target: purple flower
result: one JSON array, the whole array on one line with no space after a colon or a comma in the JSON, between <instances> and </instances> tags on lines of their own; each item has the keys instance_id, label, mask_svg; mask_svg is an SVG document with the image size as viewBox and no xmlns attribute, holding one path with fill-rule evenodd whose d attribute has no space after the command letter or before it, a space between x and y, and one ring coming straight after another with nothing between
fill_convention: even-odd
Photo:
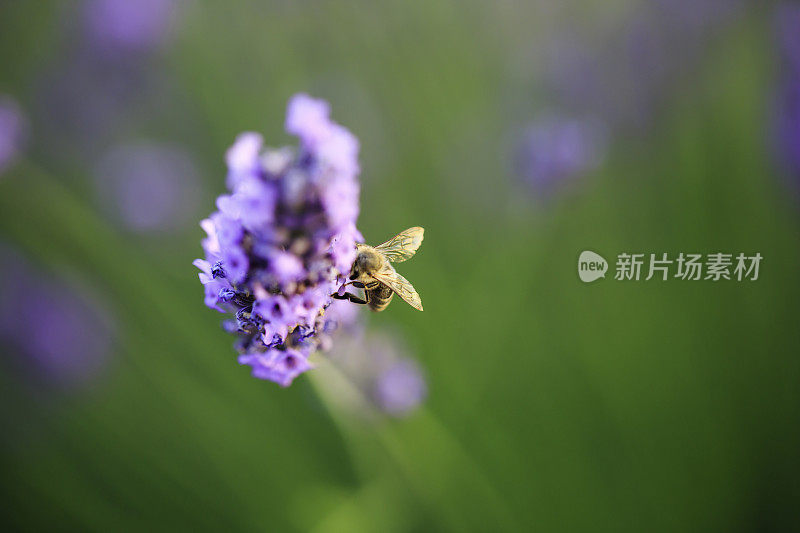
<instances>
[{"instance_id":1,"label":"purple flower","mask_svg":"<svg viewBox=\"0 0 800 533\"><path fill-rule=\"evenodd\" d=\"M329 136L319 143L318 152L322 161L338 172L353 176L357 175L360 171L357 158L359 147L358 140L349 131L342 127L334 124L330 129Z\"/></svg>"},{"instance_id":2,"label":"purple flower","mask_svg":"<svg viewBox=\"0 0 800 533\"><path fill-rule=\"evenodd\" d=\"M173 80L153 64L153 56L170 37L185 4L185 0L83 0L80 9L65 13L58 21L66 33L59 55L59 60L41 72L35 84L36 105L32 108L40 148L57 157L74 164L76 158L94 160L96 153L107 150L109 140L123 138L133 123L138 127L154 117L170 117L173 122L182 123L181 117L185 112L179 91Z\"/></svg>"},{"instance_id":3,"label":"purple flower","mask_svg":"<svg viewBox=\"0 0 800 533\"><path fill-rule=\"evenodd\" d=\"M427 395L427 384L421 369L416 361L408 356L405 347L398 337L382 332L363 334L353 333L352 327L359 322L351 316L351 336L346 339L336 339L336 345L331 352L330 359L355 387L379 410L389 415L400 417L409 415L422 403ZM336 312L342 311L349 314L344 308L338 308Z\"/></svg>"},{"instance_id":4,"label":"purple flower","mask_svg":"<svg viewBox=\"0 0 800 533\"><path fill-rule=\"evenodd\" d=\"M775 27L780 69L774 103L773 133L776 157L780 166L788 177L792 178L794 187L800 190L800 5L785 3L778 7L775 14Z\"/></svg>"},{"instance_id":5,"label":"purple flower","mask_svg":"<svg viewBox=\"0 0 800 533\"><path fill-rule=\"evenodd\" d=\"M329 120L329 105L324 101L314 99L304 94L297 94L290 100L287 112L286 131L300 138L303 149L315 155L315 163L321 167L323 171L318 173L316 177L325 180L329 178L323 170L329 169L340 177L347 176L354 179L360 170L357 158L359 147L358 140L345 128ZM350 180L338 179L337 184L340 188Z\"/></svg>"},{"instance_id":6,"label":"purple flower","mask_svg":"<svg viewBox=\"0 0 800 533\"><path fill-rule=\"evenodd\" d=\"M230 197L230 209L236 213L235 217L241 220L243 228L254 232L267 231L274 218L278 192L275 183L265 183L259 179L241 180L234 195Z\"/></svg>"},{"instance_id":7,"label":"purple flower","mask_svg":"<svg viewBox=\"0 0 800 533\"><path fill-rule=\"evenodd\" d=\"M119 219L122 224L133 231L142 232L173 229L184 225L196 210L198 201L199 177L194 161L187 151L176 147L145 142L119 146L108 152L95 167L95 181L100 198L110 215Z\"/></svg>"},{"instance_id":8,"label":"purple flower","mask_svg":"<svg viewBox=\"0 0 800 533\"><path fill-rule=\"evenodd\" d=\"M326 321L326 325L330 331L334 331L344 329L354 329L360 326L359 319L360 315L358 307L353 305L346 301L340 300L334 300L327 310L325 315Z\"/></svg>"},{"instance_id":9,"label":"purple flower","mask_svg":"<svg viewBox=\"0 0 800 533\"><path fill-rule=\"evenodd\" d=\"M790 73L796 76L800 76L800 4L785 2L776 7L775 20L775 27L776 39L781 61L781 66L785 73Z\"/></svg>"},{"instance_id":10,"label":"purple flower","mask_svg":"<svg viewBox=\"0 0 800 533\"><path fill-rule=\"evenodd\" d=\"M786 174L800 181L800 76L796 79L789 79L781 81L775 97L775 108L774 131L776 155L779 164ZM795 185L800 186L799 181Z\"/></svg>"},{"instance_id":11,"label":"purple flower","mask_svg":"<svg viewBox=\"0 0 800 533\"><path fill-rule=\"evenodd\" d=\"M317 145L330 136L332 124L329 118L329 104L322 100L314 99L305 94L298 94L290 99L287 109L285 128L287 132L300 138L301 142L310 149L314 149Z\"/></svg>"},{"instance_id":12,"label":"purple flower","mask_svg":"<svg viewBox=\"0 0 800 533\"><path fill-rule=\"evenodd\" d=\"M523 134L516 148L515 163L517 172L529 186L546 197L565 182L592 170L601 162L605 152L605 139L604 130L595 122L587 120L552 116L540 119L530 124Z\"/></svg>"},{"instance_id":13,"label":"purple flower","mask_svg":"<svg viewBox=\"0 0 800 533\"><path fill-rule=\"evenodd\" d=\"M669 93L693 67L716 31L733 21L742 11L743 2L739 0L659 0L638 4L620 17L619 23L599 27L594 34L581 30L562 29L547 47L542 78L548 104L573 114L598 117L613 134L639 132L650 123Z\"/></svg>"},{"instance_id":14,"label":"purple flower","mask_svg":"<svg viewBox=\"0 0 800 533\"><path fill-rule=\"evenodd\" d=\"M692 35L707 31L723 22L728 20L741 11L745 2L741 0L657 0L654 4L660 17L666 19L667 25L676 30Z\"/></svg>"},{"instance_id":15,"label":"purple flower","mask_svg":"<svg viewBox=\"0 0 800 533\"><path fill-rule=\"evenodd\" d=\"M427 394L427 385L419 367L413 359L402 359L393 363L378 376L375 385L374 393L377 404L387 413L396 416L402 416L408 414L421 404Z\"/></svg>"},{"instance_id":16,"label":"purple flower","mask_svg":"<svg viewBox=\"0 0 800 533\"><path fill-rule=\"evenodd\" d=\"M302 260L292 253L280 250L276 250L270 254L272 260L270 263L270 272L282 287L287 283L301 280L305 275L305 271Z\"/></svg>"},{"instance_id":17,"label":"purple flower","mask_svg":"<svg viewBox=\"0 0 800 533\"><path fill-rule=\"evenodd\" d=\"M240 223L234 216L219 212L213 214L210 218L201 222L201 226L208 232L208 239L203 241L203 247L207 245L211 248L206 248L206 254L212 253L218 256L224 250L234 247L239 247L244 236L244 229Z\"/></svg>"},{"instance_id":18,"label":"purple flower","mask_svg":"<svg viewBox=\"0 0 800 533\"><path fill-rule=\"evenodd\" d=\"M355 259L355 253L351 245L352 242L363 242L364 238L354 223L348 223L332 241L329 251L331 257L337 270L342 273L347 273Z\"/></svg>"},{"instance_id":19,"label":"purple flower","mask_svg":"<svg viewBox=\"0 0 800 533\"><path fill-rule=\"evenodd\" d=\"M207 261L200 259L196 259L192 264L201 270L199 277L201 282L204 286L206 306L221 312L226 312L217 305L221 302L226 302L233 295L229 295L227 291L233 292L229 281L223 276L214 276L212 270L212 265Z\"/></svg>"},{"instance_id":20,"label":"purple flower","mask_svg":"<svg viewBox=\"0 0 800 533\"><path fill-rule=\"evenodd\" d=\"M230 192L217 198L218 211L200 223L208 235L202 242L206 258L195 261L205 290L206 306L234 313L236 323L226 322L226 330L236 330L240 337L236 343L241 363L253 366L253 376L287 386L299 374L311 368L307 358L312 352L330 345L330 328L325 313L355 258L355 242L362 237L355 227L359 210L358 143L348 131L330 120L328 103L299 94L289 102L285 129L301 138L299 149L266 149L259 133L241 134L226 155L228 170L226 182Z\"/></svg>"},{"instance_id":21,"label":"purple flower","mask_svg":"<svg viewBox=\"0 0 800 533\"><path fill-rule=\"evenodd\" d=\"M288 387L297 376L313 367L302 353L292 350L283 350L271 348L263 352L241 355L239 359L239 364L251 366L253 377L272 381L284 387Z\"/></svg>"},{"instance_id":22,"label":"purple flower","mask_svg":"<svg viewBox=\"0 0 800 533\"><path fill-rule=\"evenodd\" d=\"M170 34L174 24L179 4L178 0L88 0L85 6L85 19L86 29L92 41L99 47L110 47L128 50L141 50L155 48L163 44Z\"/></svg>"},{"instance_id":23,"label":"purple flower","mask_svg":"<svg viewBox=\"0 0 800 533\"><path fill-rule=\"evenodd\" d=\"M245 279L249 269L249 259L245 251L240 246L232 246L224 249L220 254L219 259L220 271L231 284L241 284Z\"/></svg>"},{"instance_id":24,"label":"purple flower","mask_svg":"<svg viewBox=\"0 0 800 533\"><path fill-rule=\"evenodd\" d=\"M351 231L352 221L358 216L358 207L359 187L358 182L354 179L337 179L335 180L330 180L322 192L322 203L332 226L342 231Z\"/></svg>"},{"instance_id":25,"label":"purple flower","mask_svg":"<svg viewBox=\"0 0 800 533\"><path fill-rule=\"evenodd\" d=\"M226 153L226 161L228 168L227 186L231 189L235 189L239 185L241 181L259 173L261 164L260 160L260 156L263 146L263 138L259 133L248 132L240 135Z\"/></svg>"},{"instance_id":26,"label":"purple flower","mask_svg":"<svg viewBox=\"0 0 800 533\"><path fill-rule=\"evenodd\" d=\"M143 119L182 112L180 106L176 106L171 83L141 55L127 55L123 57L108 53L108 47L78 45L63 51L64 57L50 68L41 72L34 91L38 103L34 108L37 137L43 137L41 147L53 155L72 161L76 158L92 160L109 148L109 140L122 138L125 133L123 126L140 123Z\"/></svg>"},{"instance_id":27,"label":"purple flower","mask_svg":"<svg viewBox=\"0 0 800 533\"><path fill-rule=\"evenodd\" d=\"M27 120L18 104L12 98L0 94L0 174L2 174L13 162L23 148L26 139L27 131Z\"/></svg>"},{"instance_id":28,"label":"purple flower","mask_svg":"<svg viewBox=\"0 0 800 533\"><path fill-rule=\"evenodd\" d=\"M0 345L10 349L2 352L17 355L16 363L55 385L73 387L85 383L102 371L107 362L113 338L113 325L108 313L95 301L86 296L86 292L49 275L39 272L20 256L6 247L1 247L0 254L3 258L0 268Z\"/></svg>"}]
</instances>

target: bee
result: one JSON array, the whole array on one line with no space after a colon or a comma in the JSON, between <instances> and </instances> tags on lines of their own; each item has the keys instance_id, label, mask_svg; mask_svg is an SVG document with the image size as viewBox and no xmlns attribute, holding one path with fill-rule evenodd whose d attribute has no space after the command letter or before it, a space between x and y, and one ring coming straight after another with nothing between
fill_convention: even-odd
<instances>
[{"instance_id":1,"label":"bee","mask_svg":"<svg viewBox=\"0 0 800 533\"><path fill-rule=\"evenodd\" d=\"M334 298L350 301L354 303L368 305L370 309L377 312L386 309L396 292L405 301L419 311L423 310L421 299L409 281L397 272L391 264L405 261L414 256L423 239L424 228L420 227L412 227L398 234L391 239L375 247L360 243L356 243L357 255L350 272L348 285L364 289L365 300L350 293L334 294Z\"/></svg>"}]
</instances>

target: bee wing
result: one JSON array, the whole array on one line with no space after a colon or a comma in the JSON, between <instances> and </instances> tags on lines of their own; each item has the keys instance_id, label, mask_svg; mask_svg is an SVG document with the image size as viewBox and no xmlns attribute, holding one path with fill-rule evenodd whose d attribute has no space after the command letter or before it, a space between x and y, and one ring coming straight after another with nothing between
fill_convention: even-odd
<instances>
[{"instance_id":1,"label":"bee wing","mask_svg":"<svg viewBox=\"0 0 800 533\"><path fill-rule=\"evenodd\" d=\"M419 311L423 310L421 299L412 285L408 280L398 273L388 263L378 272L373 274L374 279L387 286L400 296L406 302Z\"/></svg>"},{"instance_id":2,"label":"bee wing","mask_svg":"<svg viewBox=\"0 0 800 533\"><path fill-rule=\"evenodd\" d=\"M420 227L412 227L398 234L394 237L386 242L375 247L375 249L382 253L389 261L398 263L409 259L414 255L421 244L423 239L424 228Z\"/></svg>"}]
</instances>

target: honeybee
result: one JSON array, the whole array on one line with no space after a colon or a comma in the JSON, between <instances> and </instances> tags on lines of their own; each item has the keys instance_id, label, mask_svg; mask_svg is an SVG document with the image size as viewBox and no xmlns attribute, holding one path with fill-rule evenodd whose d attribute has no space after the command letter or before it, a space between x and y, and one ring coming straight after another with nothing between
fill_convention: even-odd
<instances>
[{"instance_id":1,"label":"honeybee","mask_svg":"<svg viewBox=\"0 0 800 533\"><path fill-rule=\"evenodd\" d=\"M412 227L400 233L384 243L374 247L357 242L357 255L350 272L348 285L364 289L365 300L347 292L342 295L334 294L334 298L348 300L354 303L368 305L370 309L377 312L385 309L389 305L395 292L405 301L419 311L423 310L421 299L409 281L397 272L391 264L406 261L414 255L421 244L424 231L423 227Z\"/></svg>"}]
</instances>

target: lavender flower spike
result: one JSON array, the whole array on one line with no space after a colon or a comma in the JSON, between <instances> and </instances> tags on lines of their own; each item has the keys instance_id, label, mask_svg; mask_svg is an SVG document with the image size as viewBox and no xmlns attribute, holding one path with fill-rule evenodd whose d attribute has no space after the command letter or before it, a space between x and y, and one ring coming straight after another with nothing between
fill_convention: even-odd
<instances>
[{"instance_id":1,"label":"lavender flower spike","mask_svg":"<svg viewBox=\"0 0 800 533\"><path fill-rule=\"evenodd\" d=\"M332 302L331 296L342 285L355 257L355 243L364 239L355 227L359 210L358 141L348 130L330 120L328 103L301 94L292 98L287 109L286 130L300 139L299 148L264 148L263 139L258 133L243 133L226 154L228 169L226 184L231 192L217 198L218 211L200 223L208 236L202 243L206 258L196 260L208 307L234 315L223 324L225 329L238 335L235 345L240 354L239 363L252 366L252 376L288 386L296 376L312 368L308 358L313 351L330 346L333 321L323 317Z\"/></svg>"}]
</instances>

